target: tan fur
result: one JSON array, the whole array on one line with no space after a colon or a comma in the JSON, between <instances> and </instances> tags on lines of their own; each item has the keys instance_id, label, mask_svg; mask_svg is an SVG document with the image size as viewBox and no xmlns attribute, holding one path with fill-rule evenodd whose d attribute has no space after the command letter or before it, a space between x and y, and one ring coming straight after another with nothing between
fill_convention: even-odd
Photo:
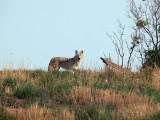
<instances>
[{"instance_id":1,"label":"tan fur","mask_svg":"<svg viewBox=\"0 0 160 120\"><path fill-rule=\"evenodd\" d=\"M79 53L76 49L75 54L76 55L72 58L59 57L55 57L51 59L48 67L48 71L52 72L51 71L59 70L60 68L60 67L64 69L74 71L72 70L77 70L82 61L83 57L83 51L82 51Z\"/></svg>"}]
</instances>

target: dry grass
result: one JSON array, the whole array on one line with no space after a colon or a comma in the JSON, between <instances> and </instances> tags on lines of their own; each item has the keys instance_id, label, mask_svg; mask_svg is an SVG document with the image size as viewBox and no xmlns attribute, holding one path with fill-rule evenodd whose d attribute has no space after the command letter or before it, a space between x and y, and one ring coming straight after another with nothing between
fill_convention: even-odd
<instances>
[{"instance_id":1,"label":"dry grass","mask_svg":"<svg viewBox=\"0 0 160 120\"><path fill-rule=\"evenodd\" d=\"M28 73L24 70L19 70L15 71L11 70L3 70L5 71L1 71L0 75L0 79L4 80L5 78L9 77L17 79L21 81L26 80L26 77L27 79L29 74L26 74Z\"/></svg>"},{"instance_id":2,"label":"dry grass","mask_svg":"<svg viewBox=\"0 0 160 120\"><path fill-rule=\"evenodd\" d=\"M15 71L11 69L12 70L5 70L0 72L0 84L3 88L3 84L6 78L11 78L15 79L17 83L14 90L9 86L7 86L3 89L8 99L9 98L15 97L14 94L17 89L22 87L28 84L31 85L31 89L33 87L36 92L43 89L40 97L38 97L34 94L35 103L30 105L27 109L20 106L21 104L16 108L6 106L7 111L14 114L19 120L28 120L32 119L37 120L51 120L49 119L58 120L73 120L78 118L73 108L77 108L85 112L88 107L94 106L99 107L98 116L106 114L104 109L101 109L101 107L107 107L111 104L115 107L110 112L112 119L119 119L123 118L130 119L139 119L148 118L156 113L160 112L159 99L155 103L155 98L157 94L152 94L149 90L153 90L158 93L160 92L160 68L154 68L156 69L142 70L141 72L127 75L108 70L96 71L77 71L74 75L66 72L56 72L50 73L42 71L31 71L19 70ZM56 103L60 106L53 105L52 107L39 106L40 102L40 99L44 100L41 104L47 100L46 104L53 101L50 99L55 99ZM16 98L17 101L24 101L21 99L27 100L27 102L32 98L32 94L28 98ZM41 98L46 91L48 92L47 96ZM7 103L7 100L3 100L1 97L0 101L5 101L2 103ZM88 114L88 119L93 119ZM147 92L147 88L150 88Z\"/></svg>"},{"instance_id":3,"label":"dry grass","mask_svg":"<svg viewBox=\"0 0 160 120\"><path fill-rule=\"evenodd\" d=\"M17 120L73 120L75 119L74 112L68 112L70 111L66 108L65 108L59 112L59 111L56 110L55 112L53 109L42 107L40 108L38 104L36 103L34 104L29 108L16 108L18 109L14 108L15 109L11 108L7 108L7 111L11 113L17 118L19 119Z\"/></svg>"},{"instance_id":4,"label":"dry grass","mask_svg":"<svg viewBox=\"0 0 160 120\"><path fill-rule=\"evenodd\" d=\"M156 66L153 70L152 75L152 87L156 88L156 90L159 90L160 88L160 69L157 67Z\"/></svg>"},{"instance_id":5,"label":"dry grass","mask_svg":"<svg viewBox=\"0 0 160 120\"><path fill-rule=\"evenodd\" d=\"M118 115L117 114L118 118L123 117L129 119L133 119L142 118L148 116L148 117L160 111L160 107L158 105L154 104L155 103L146 96L142 97L141 97L133 93L129 94L127 94L115 93L108 90L95 90L88 87L84 87L80 86L82 87L74 87L71 91L71 96L75 104L78 104L82 106L91 106L95 104L107 106L108 104L112 104L116 107Z\"/></svg>"}]
</instances>

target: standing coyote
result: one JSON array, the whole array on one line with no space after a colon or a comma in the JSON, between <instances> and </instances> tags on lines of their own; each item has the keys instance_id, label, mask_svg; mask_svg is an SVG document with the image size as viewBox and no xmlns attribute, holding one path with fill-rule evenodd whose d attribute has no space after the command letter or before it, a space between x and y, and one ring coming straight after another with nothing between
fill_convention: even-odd
<instances>
[{"instance_id":1,"label":"standing coyote","mask_svg":"<svg viewBox=\"0 0 160 120\"><path fill-rule=\"evenodd\" d=\"M60 67L67 70L74 71L72 70L77 70L78 68L78 67L82 61L83 57L83 50L80 52L79 53L76 49L75 54L76 55L72 58L59 57L55 57L51 59L48 67L48 71L50 71L50 72L54 70L55 72L55 70L59 70L60 68Z\"/></svg>"}]
</instances>

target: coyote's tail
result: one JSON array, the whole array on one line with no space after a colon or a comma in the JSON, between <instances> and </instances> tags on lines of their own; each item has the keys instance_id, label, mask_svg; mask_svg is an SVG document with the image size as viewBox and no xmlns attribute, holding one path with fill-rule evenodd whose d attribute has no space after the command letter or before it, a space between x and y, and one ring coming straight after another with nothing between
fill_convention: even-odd
<instances>
[{"instance_id":1,"label":"coyote's tail","mask_svg":"<svg viewBox=\"0 0 160 120\"><path fill-rule=\"evenodd\" d=\"M49 72L53 71L53 64L52 66L51 61L48 66L48 70Z\"/></svg>"},{"instance_id":2,"label":"coyote's tail","mask_svg":"<svg viewBox=\"0 0 160 120\"><path fill-rule=\"evenodd\" d=\"M50 72L54 70L58 70L59 68L59 62L55 59L51 59L51 60L48 66L48 71Z\"/></svg>"}]
</instances>

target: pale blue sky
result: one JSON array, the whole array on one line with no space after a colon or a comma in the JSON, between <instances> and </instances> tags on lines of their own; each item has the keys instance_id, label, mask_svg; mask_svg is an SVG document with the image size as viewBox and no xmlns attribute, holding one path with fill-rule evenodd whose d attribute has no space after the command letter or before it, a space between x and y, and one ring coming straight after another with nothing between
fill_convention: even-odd
<instances>
[{"instance_id":1,"label":"pale blue sky","mask_svg":"<svg viewBox=\"0 0 160 120\"><path fill-rule=\"evenodd\" d=\"M103 65L99 58L105 53L107 57L110 52L112 58L116 61L117 56L115 52L114 47L110 39L107 37L106 32L116 31L118 27L117 23L117 19L121 19L122 23L129 24L126 16L127 4L127 0L0 0L0 65L1 70L11 60L15 69L22 66L24 60L24 64L29 65L28 68L31 69L39 68L47 70L48 64L52 57L73 57L75 53L75 50L81 51L82 50L84 51L84 55L83 66L86 67L90 66L91 63L93 67L102 67Z\"/></svg>"}]
</instances>

